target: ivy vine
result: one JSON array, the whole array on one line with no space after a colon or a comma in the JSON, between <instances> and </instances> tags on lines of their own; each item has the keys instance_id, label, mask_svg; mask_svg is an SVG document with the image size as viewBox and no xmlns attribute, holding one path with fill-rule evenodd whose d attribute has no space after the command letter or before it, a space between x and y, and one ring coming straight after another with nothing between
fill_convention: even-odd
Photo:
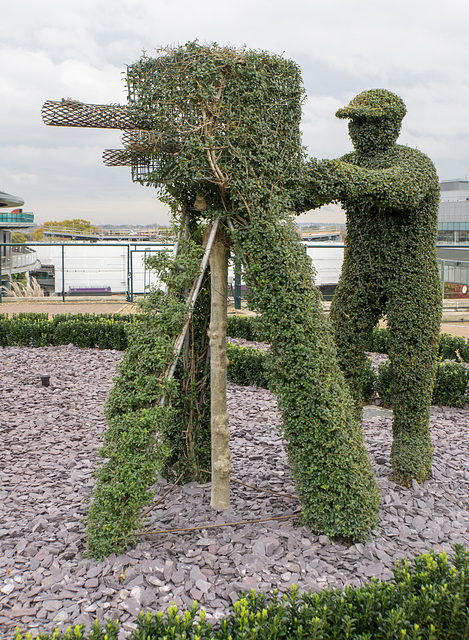
<instances>
[{"instance_id":1,"label":"ivy vine","mask_svg":"<svg viewBox=\"0 0 469 640\"><path fill-rule=\"evenodd\" d=\"M191 237L185 240L176 260L166 251L147 259L147 266L155 271L168 292L154 286L143 305L141 319L129 327L127 347L105 407L108 426L100 453L102 461L95 473L97 480L87 526L89 552L96 557L103 557L112 552L121 552L133 539L133 534L140 526L141 507L152 501L154 495L151 490L159 473L167 477L180 477L182 482L207 480L201 470L210 465L210 396L207 329L210 300L207 273L195 307L182 357L171 380L167 380L167 372L174 358L174 345L187 313L186 293L198 271L202 249L199 224L193 223Z\"/></svg>"}]
</instances>

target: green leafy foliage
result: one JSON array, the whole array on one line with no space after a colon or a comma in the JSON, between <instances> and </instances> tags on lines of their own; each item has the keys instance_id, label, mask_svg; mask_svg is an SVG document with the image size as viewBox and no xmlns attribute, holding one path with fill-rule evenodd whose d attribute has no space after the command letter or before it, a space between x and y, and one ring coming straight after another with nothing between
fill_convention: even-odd
<instances>
[{"instance_id":1,"label":"green leafy foliage","mask_svg":"<svg viewBox=\"0 0 469 640\"><path fill-rule=\"evenodd\" d=\"M388 354L389 344L389 329L386 327L374 327L372 332L371 341L368 348L368 351L383 354Z\"/></svg>"},{"instance_id":2,"label":"green leafy foliage","mask_svg":"<svg viewBox=\"0 0 469 640\"><path fill-rule=\"evenodd\" d=\"M353 640L394 640L398 639L429 640L465 640L469 634L469 553L459 545L451 562L445 553L437 554L433 551L418 556L411 562L404 560L395 565L393 582L384 582L374 579L361 587L348 587L343 590L327 589L314 593L300 594L294 585L289 593L282 596L276 592L265 594L253 591L242 595L219 625L208 622L204 611L199 611L196 602L191 610L181 613L173 604L166 613L140 614L136 629L129 634L128 640L304 640L348 639ZM118 633L118 623L109 623L103 629L97 623L87 632L80 626L51 634L41 634L41 640L116 640ZM18 630L13 640L28 640L26 636Z\"/></svg>"},{"instance_id":3,"label":"green leafy foliage","mask_svg":"<svg viewBox=\"0 0 469 640\"><path fill-rule=\"evenodd\" d=\"M469 396L467 388L469 379L465 363L456 363L449 361L439 362L432 397L432 404L436 404L454 407L463 407L469 404ZM268 388L269 383L265 353L255 349L230 345L228 351L230 362L228 369L228 380L240 385L253 385ZM369 359L367 369L368 381L365 387L365 401L372 400L376 391L385 406L393 406L392 386L393 376L389 360L380 365L378 377L373 370Z\"/></svg>"},{"instance_id":4,"label":"green leafy foliage","mask_svg":"<svg viewBox=\"0 0 469 640\"><path fill-rule=\"evenodd\" d=\"M295 204L288 194L300 190L305 163L300 133L301 103L305 94L297 64L266 52L192 43L160 51L156 58L145 56L127 68L128 110L136 128L126 133L124 157L130 159L133 180L158 188L160 197L171 206L176 226L185 220L184 242L201 247L203 226L215 219L232 232L237 254L244 257L254 310L263 313L263 337L270 342L268 380L278 394L293 474L302 503L304 521L317 532L364 539L377 521L379 494L345 380L337 362L332 333L323 312L319 293L315 289L311 266L291 222ZM199 469L207 466L208 446L207 295L199 297L184 354L169 383L175 341L184 323L186 308L183 298L193 283L194 251L183 251L175 262L161 252L152 264L161 281L169 284L167 294L155 289L147 305L144 320L134 324L128 334L128 346L106 408L109 427L102 452L104 461L97 473L97 483L88 521L89 551L98 556L121 550L132 538L138 519L138 507L147 501L156 472L182 474L185 480L198 478ZM144 469L143 477L137 480L138 465Z\"/></svg>"},{"instance_id":5,"label":"green leafy foliage","mask_svg":"<svg viewBox=\"0 0 469 640\"><path fill-rule=\"evenodd\" d=\"M392 460L395 479L407 485L413 477L420 482L429 476L433 451L429 431L429 410L436 371L442 296L436 253L436 242L439 184L433 163L420 151L396 144L406 107L400 97L382 88L361 93L336 114L339 118L349 118L349 131L355 150L338 160L320 162L311 159L305 175L311 190L311 199L300 193L297 200L298 206L315 205L329 201L341 201L347 213L347 246L342 273L331 305L331 316L341 366L349 383L359 414L363 396L366 361L365 352L371 341L373 328L383 316L387 317L389 354L391 362L394 410Z\"/></svg>"},{"instance_id":6,"label":"green leafy foliage","mask_svg":"<svg viewBox=\"0 0 469 640\"><path fill-rule=\"evenodd\" d=\"M229 361L227 375L229 381L242 386L258 386L264 388L269 388L268 366L266 362L266 353L260 349L232 344L227 344L227 353ZM367 372L368 379L365 389L365 400L371 400L375 394L377 383L377 377L371 365L371 360L369 358Z\"/></svg>"},{"instance_id":7,"label":"green leafy foliage","mask_svg":"<svg viewBox=\"0 0 469 640\"><path fill-rule=\"evenodd\" d=\"M232 230L236 253L244 258L247 279L253 292L251 307L263 314L263 337L273 345L269 356L269 380L279 397L291 466L302 503L304 519L316 531L356 538L365 538L377 520L379 494L344 377L338 366L331 331L323 312L320 297L315 288L311 266L291 222L294 205L288 194L300 185L305 160L299 129L304 92L297 64L278 56L258 51L192 43L164 50L155 59L145 56L128 68L129 109L141 132L134 135L126 150L132 160L133 180L159 188L160 196L170 204L177 220L187 210L200 219L218 219Z\"/></svg>"},{"instance_id":8,"label":"green leafy foliage","mask_svg":"<svg viewBox=\"0 0 469 640\"><path fill-rule=\"evenodd\" d=\"M440 335L438 345L438 355L441 360L456 360L462 362L469 362L469 343L463 336L455 336L446 333ZM374 328L371 343L369 347L369 351L386 354L389 354L389 340L390 332L388 327L382 328Z\"/></svg>"},{"instance_id":9,"label":"green leafy foliage","mask_svg":"<svg viewBox=\"0 0 469 640\"><path fill-rule=\"evenodd\" d=\"M240 338L251 341L255 341L262 340L260 318L256 316L233 315L227 317L227 335L233 338Z\"/></svg>"},{"instance_id":10,"label":"green leafy foliage","mask_svg":"<svg viewBox=\"0 0 469 640\"><path fill-rule=\"evenodd\" d=\"M439 357L444 360L454 360L466 362L469 362L469 343L464 337L458 336L453 336L449 334L442 334L440 338L439 349Z\"/></svg>"},{"instance_id":11,"label":"green leafy foliage","mask_svg":"<svg viewBox=\"0 0 469 640\"><path fill-rule=\"evenodd\" d=\"M152 499L151 487L155 484L158 472L167 477L182 477L182 481L201 480L201 470L210 465L209 372L207 356L208 340L207 336L209 295L206 278L195 307L185 347L183 363L178 364L173 378L169 379L168 372L174 359L174 345L188 311L186 295L199 269L201 246L188 238L183 244L180 254L173 261L165 251L147 259L147 266L155 270L160 281L168 285L167 292L155 287L147 296L140 319L127 327L128 346L123 359L118 366L118 375L105 407L108 427L100 454L103 461L96 473L97 480L87 526L89 552L96 557L104 557L113 551L120 552L132 541L134 532L140 527L140 509Z\"/></svg>"},{"instance_id":12,"label":"green leafy foliage","mask_svg":"<svg viewBox=\"0 0 469 640\"><path fill-rule=\"evenodd\" d=\"M286 213L288 200L267 181L245 186L250 195L248 218L249 225L237 227L236 240L247 262L246 279L251 294L250 306L262 314L262 335L272 345L267 356L268 385L277 395L283 418L283 426L289 460L302 505L303 520L314 530L354 538L364 538L376 522L379 498L359 424L356 419L346 383L337 363L331 329L323 312L319 293L314 286L312 266Z\"/></svg>"},{"instance_id":13,"label":"green leafy foliage","mask_svg":"<svg viewBox=\"0 0 469 640\"><path fill-rule=\"evenodd\" d=\"M468 371L465 363L461 363L448 361L443 361L438 364L432 396L432 403L442 405L462 408L469 403L469 398L467 390L468 382ZM378 394L385 405L391 406L395 404L394 400L395 388L393 385L394 378L390 361L380 364L378 379L376 387Z\"/></svg>"},{"instance_id":14,"label":"green leafy foliage","mask_svg":"<svg viewBox=\"0 0 469 640\"><path fill-rule=\"evenodd\" d=\"M433 401L435 404L458 407L463 407L468 403L469 399L467 393L468 379L467 366L463 363L447 362L439 363L437 371L435 386L433 392Z\"/></svg>"}]
</instances>

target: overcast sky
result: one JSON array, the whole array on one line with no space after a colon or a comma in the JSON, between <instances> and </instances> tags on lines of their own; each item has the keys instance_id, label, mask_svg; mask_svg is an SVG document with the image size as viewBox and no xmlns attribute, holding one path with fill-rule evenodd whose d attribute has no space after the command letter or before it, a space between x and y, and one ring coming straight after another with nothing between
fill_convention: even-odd
<instances>
[{"instance_id":1,"label":"overcast sky","mask_svg":"<svg viewBox=\"0 0 469 640\"><path fill-rule=\"evenodd\" d=\"M1 96L0 101L0 189L25 199L24 211L33 211L36 222L81 217L98 224L165 223L168 219L165 206L158 202L154 190L132 183L129 168L109 168L102 165L102 149L121 147L119 131L46 127L42 122L40 112L44 100L68 97L91 103L126 103L123 75L126 65L137 60L145 49L150 56L157 47L184 43L191 40L264 50L283 55L300 63L307 95L302 126L304 143L311 156L334 158L351 149L346 122L334 117L335 111L363 89L386 88L398 93L408 105L400 142L420 149L432 158L441 179L466 178L469 171L469 3L465 0L294 0L238 0L231 2L208 0L15 0L2 7L0 57ZM343 215L319 213L319 219L337 221ZM305 214L299 220L318 219L318 215Z\"/></svg>"}]
</instances>

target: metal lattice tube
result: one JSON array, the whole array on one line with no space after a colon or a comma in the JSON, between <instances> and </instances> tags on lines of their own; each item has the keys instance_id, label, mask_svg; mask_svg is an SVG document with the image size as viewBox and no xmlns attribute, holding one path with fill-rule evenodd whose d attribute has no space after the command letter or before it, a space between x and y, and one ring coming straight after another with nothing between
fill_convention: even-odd
<instances>
[{"instance_id":1,"label":"metal lattice tube","mask_svg":"<svg viewBox=\"0 0 469 640\"><path fill-rule=\"evenodd\" d=\"M42 118L45 124L51 126L86 127L90 128L137 129L131 110L127 106L119 105L104 105L88 104L69 99L63 99L60 101L46 101L43 106L41 112Z\"/></svg>"},{"instance_id":2,"label":"metal lattice tube","mask_svg":"<svg viewBox=\"0 0 469 640\"><path fill-rule=\"evenodd\" d=\"M110 167L121 166L133 166L136 162L136 160L130 152L124 149L105 149L102 156L105 165Z\"/></svg>"}]
</instances>

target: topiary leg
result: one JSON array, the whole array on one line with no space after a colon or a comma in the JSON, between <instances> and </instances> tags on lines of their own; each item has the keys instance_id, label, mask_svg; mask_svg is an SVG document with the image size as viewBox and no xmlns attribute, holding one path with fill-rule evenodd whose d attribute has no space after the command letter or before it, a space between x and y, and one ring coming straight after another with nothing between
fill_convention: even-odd
<instances>
[{"instance_id":1,"label":"topiary leg","mask_svg":"<svg viewBox=\"0 0 469 640\"><path fill-rule=\"evenodd\" d=\"M393 470L396 481L408 486L413 478L420 482L428 478L432 464L433 448L431 441L429 425L430 409L437 364L439 329L439 314L435 314L435 304L438 305L439 288L432 292L430 288L426 289L426 296L418 296L410 287L398 293L395 300L389 300L388 325L390 330L389 351L391 370L391 391L394 415L393 426L393 441L391 454Z\"/></svg>"},{"instance_id":2,"label":"topiary leg","mask_svg":"<svg viewBox=\"0 0 469 640\"><path fill-rule=\"evenodd\" d=\"M376 287L372 288L355 276L355 270L346 262L331 304L330 317L333 326L335 343L337 347L338 359L341 368L349 385L351 395L355 403L357 419L361 419L363 402L365 398L364 388L366 383L368 367L366 352L369 346L373 329L382 314L377 304L373 304L373 300L379 297Z\"/></svg>"}]
</instances>

